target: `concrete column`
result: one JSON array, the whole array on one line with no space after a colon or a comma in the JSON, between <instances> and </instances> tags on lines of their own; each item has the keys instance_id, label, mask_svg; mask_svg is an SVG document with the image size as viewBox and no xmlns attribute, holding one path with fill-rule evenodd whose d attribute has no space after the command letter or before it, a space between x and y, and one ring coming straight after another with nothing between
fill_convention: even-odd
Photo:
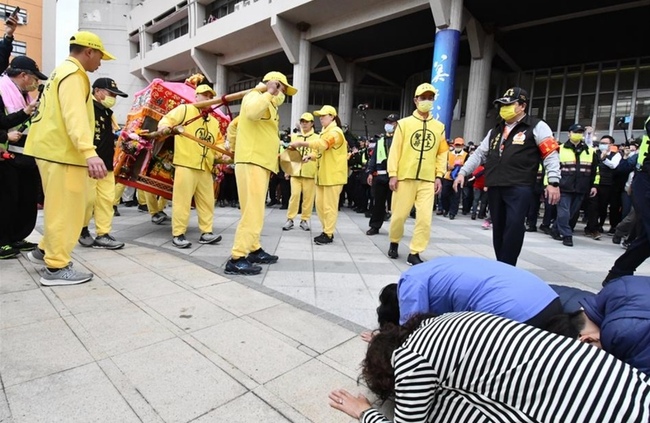
<instances>
[{"instance_id":1,"label":"concrete column","mask_svg":"<svg viewBox=\"0 0 650 423\"><path fill-rule=\"evenodd\" d=\"M214 89L219 97L228 94L228 68L221 63L223 58L217 57L216 74L216 79L214 83Z\"/></svg>"},{"instance_id":2,"label":"concrete column","mask_svg":"<svg viewBox=\"0 0 650 423\"><path fill-rule=\"evenodd\" d=\"M354 91L355 75L356 65L352 63L347 63L345 67L345 79L340 82L339 102L339 106L337 111L342 123L352 126L352 122L354 111L353 99Z\"/></svg>"},{"instance_id":3,"label":"concrete column","mask_svg":"<svg viewBox=\"0 0 650 423\"><path fill-rule=\"evenodd\" d=\"M486 117L490 100L489 84L490 80L492 63L495 51L494 34L486 34L480 24L473 19L468 22L467 29L468 40L472 57L470 67L470 71L468 87L468 95L467 104L471 107L467 107L463 135L466 141L473 141L476 145L484 138L486 131Z\"/></svg>"},{"instance_id":4,"label":"concrete column","mask_svg":"<svg viewBox=\"0 0 650 423\"><path fill-rule=\"evenodd\" d=\"M309 104L310 71L311 67L311 42L306 39L306 33L302 32L300 37L299 44L298 61L294 64L293 71L293 85L299 91L292 98L291 118L290 127L293 128L299 121L300 116L307 111Z\"/></svg>"}]
</instances>

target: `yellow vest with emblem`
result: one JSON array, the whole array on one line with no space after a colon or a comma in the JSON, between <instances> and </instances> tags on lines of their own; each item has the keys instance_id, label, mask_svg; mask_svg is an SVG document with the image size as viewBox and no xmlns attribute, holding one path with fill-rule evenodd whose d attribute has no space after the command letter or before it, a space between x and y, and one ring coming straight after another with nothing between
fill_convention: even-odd
<instances>
[{"instance_id":1,"label":"yellow vest with emblem","mask_svg":"<svg viewBox=\"0 0 650 423\"><path fill-rule=\"evenodd\" d=\"M302 161L299 174L290 175L294 177L313 178L316 176L317 167L317 163L315 159L313 159L307 162ZM312 130L306 134L299 133L291 135L292 141L303 141L310 142L318 139L318 135ZM308 147L299 147L297 150L303 157L315 155L317 158L318 152Z\"/></svg>"},{"instance_id":2,"label":"yellow vest with emblem","mask_svg":"<svg viewBox=\"0 0 650 423\"><path fill-rule=\"evenodd\" d=\"M347 144L344 134L334 120L330 125L322 129L318 140L309 142L312 149L318 149L319 155L317 165L316 184L320 186L346 185L347 181L348 173L347 160Z\"/></svg>"},{"instance_id":3,"label":"yellow vest with emblem","mask_svg":"<svg viewBox=\"0 0 650 423\"><path fill-rule=\"evenodd\" d=\"M48 161L79 166L87 166L86 159L97 156L93 142L95 122L93 101L90 88L90 82L84 69L76 59L69 57L54 70L46 83L37 114L33 119L27 139L24 154ZM83 90L79 93L85 100L85 104L81 102L71 104L65 111L61 111L59 94L60 84L67 78L78 78L73 84L66 84L65 89L69 90L78 89Z\"/></svg>"}]
</instances>

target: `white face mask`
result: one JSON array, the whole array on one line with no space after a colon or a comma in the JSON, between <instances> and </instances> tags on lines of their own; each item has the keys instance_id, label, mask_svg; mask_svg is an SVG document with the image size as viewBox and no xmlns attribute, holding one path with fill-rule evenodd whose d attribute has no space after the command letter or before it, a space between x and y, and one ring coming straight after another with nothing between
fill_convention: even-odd
<instances>
[{"instance_id":1,"label":"white face mask","mask_svg":"<svg viewBox=\"0 0 650 423\"><path fill-rule=\"evenodd\" d=\"M601 152L605 152L608 151L609 147L609 145L607 144L601 144L599 145L599 149Z\"/></svg>"},{"instance_id":2,"label":"white face mask","mask_svg":"<svg viewBox=\"0 0 650 423\"><path fill-rule=\"evenodd\" d=\"M394 131L394 125L392 124L386 123L384 127L385 132L388 133L393 133Z\"/></svg>"}]
</instances>

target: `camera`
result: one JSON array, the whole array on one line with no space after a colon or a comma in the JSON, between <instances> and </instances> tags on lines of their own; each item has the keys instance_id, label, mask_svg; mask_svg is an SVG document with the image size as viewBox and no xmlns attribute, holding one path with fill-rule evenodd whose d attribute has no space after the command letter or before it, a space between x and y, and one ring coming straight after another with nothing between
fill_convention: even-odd
<instances>
[{"instance_id":1,"label":"camera","mask_svg":"<svg viewBox=\"0 0 650 423\"><path fill-rule=\"evenodd\" d=\"M370 107L369 104L365 103L362 103L357 106L357 108L358 110L363 111L367 110Z\"/></svg>"}]
</instances>

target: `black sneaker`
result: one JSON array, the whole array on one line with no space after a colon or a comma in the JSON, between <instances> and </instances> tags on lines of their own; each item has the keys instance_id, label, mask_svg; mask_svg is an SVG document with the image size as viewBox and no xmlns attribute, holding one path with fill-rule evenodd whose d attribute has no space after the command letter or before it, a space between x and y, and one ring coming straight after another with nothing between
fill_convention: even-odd
<instances>
[{"instance_id":1,"label":"black sneaker","mask_svg":"<svg viewBox=\"0 0 650 423\"><path fill-rule=\"evenodd\" d=\"M392 243L391 241L388 252L388 257L395 259L399 257L398 250L398 243Z\"/></svg>"},{"instance_id":2,"label":"black sneaker","mask_svg":"<svg viewBox=\"0 0 650 423\"><path fill-rule=\"evenodd\" d=\"M373 236L373 235L377 235L379 233L379 229L377 228L371 227L370 229L366 231L366 235Z\"/></svg>"},{"instance_id":3,"label":"black sneaker","mask_svg":"<svg viewBox=\"0 0 650 423\"><path fill-rule=\"evenodd\" d=\"M225 274L234 275L257 275L262 271L262 267L250 263L246 258L243 257L236 260L232 259L228 260L224 269Z\"/></svg>"},{"instance_id":4,"label":"black sneaker","mask_svg":"<svg viewBox=\"0 0 650 423\"><path fill-rule=\"evenodd\" d=\"M551 236L554 240L563 241L564 238L559 232L555 231L551 231Z\"/></svg>"},{"instance_id":5,"label":"black sneaker","mask_svg":"<svg viewBox=\"0 0 650 423\"><path fill-rule=\"evenodd\" d=\"M526 232L537 232L537 227L533 225L528 225L526 228Z\"/></svg>"},{"instance_id":6,"label":"black sneaker","mask_svg":"<svg viewBox=\"0 0 650 423\"><path fill-rule=\"evenodd\" d=\"M418 253L414 254L409 254L407 258L407 264L412 266L423 263L424 262L420 257Z\"/></svg>"},{"instance_id":7,"label":"black sneaker","mask_svg":"<svg viewBox=\"0 0 650 423\"><path fill-rule=\"evenodd\" d=\"M29 242L25 240L20 240L22 241L15 242L11 244L11 247L18 250L23 251L31 251L38 246L37 245L36 243Z\"/></svg>"},{"instance_id":8,"label":"black sneaker","mask_svg":"<svg viewBox=\"0 0 650 423\"><path fill-rule=\"evenodd\" d=\"M4 246L0 246L0 259L7 259L17 257L20 253L19 249L14 248L10 245L2 245Z\"/></svg>"},{"instance_id":9,"label":"black sneaker","mask_svg":"<svg viewBox=\"0 0 650 423\"><path fill-rule=\"evenodd\" d=\"M322 245L332 243L333 241L333 236L331 236L331 237L324 233L321 233L320 235L314 238L314 242L318 245Z\"/></svg>"},{"instance_id":10,"label":"black sneaker","mask_svg":"<svg viewBox=\"0 0 650 423\"><path fill-rule=\"evenodd\" d=\"M261 248L256 251L250 253L246 258L248 262L252 263L271 264L276 263L279 257L275 255L272 255L266 252Z\"/></svg>"},{"instance_id":11,"label":"black sneaker","mask_svg":"<svg viewBox=\"0 0 650 423\"><path fill-rule=\"evenodd\" d=\"M115 204L113 207L114 216L121 216L121 215L119 211L117 206Z\"/></svg>"},{"instance_id":12,"label":"black sneaker","mask_svg":"<svg viewBox=\"0 0 650 423\"><path fill-rule=\"evenodd\" d=\"M617 235L614 235L612 239L612 242L615 244L620 244L622 241L622 237Z\"/></svg>"},{"instance_id":13,"label":"black sneaker","mask_svg":"<svg viewBox=\"0 0 650 423\"><path fill-rule=\"evenodd\" d=\"M139 212L148 213L148 208L146 204L142 204L144 205L138 205L138 207L137 208Z\"/></svg>"},{"instance_id":14,"label":"black sneaker","mask_svg":"<svg viewBox=\"0 0 650 423\"><path fill-rule=\"evenodd\" d=\"M573 243L572 236L564 236L562 240L563 245L571 247L573 247L574 244Z\"/></svg>"},{"instance_id":15,"label":"black sneaker","mask_svg":"<svg viewBox=\"0 0 650 423\"><path fill-rule=\"evenodd\" d=\"M539 230L548 235L551 235L551 230L550 226L549 226L542 224L539 226Z\"/></svg>"}]
</instances>

